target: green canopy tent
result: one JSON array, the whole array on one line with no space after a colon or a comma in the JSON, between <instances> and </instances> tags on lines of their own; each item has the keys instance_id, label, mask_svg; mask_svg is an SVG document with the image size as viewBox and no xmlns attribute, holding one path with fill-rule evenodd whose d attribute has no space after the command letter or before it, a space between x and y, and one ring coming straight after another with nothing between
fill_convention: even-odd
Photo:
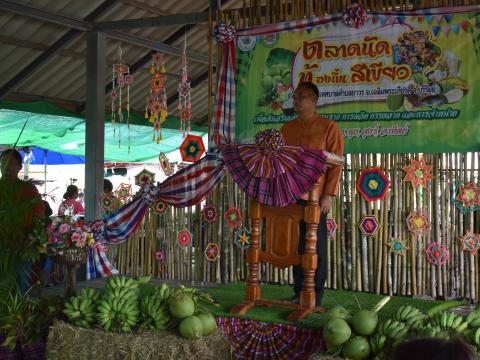
<instances>
[{"instance_id":1,"label":"green canopy tent","mask_svg":"<svg viewBox=\"0 0 480 360\"><path fill-rule=\"evenodd\" d=\"M6 101L1 101L0 106L0 145L13 145L16 141L25 122L25 127L17 145L18 147L33 146L66 154L85 156L85 119L77 116L46 102L21 103ZM177 150L183 139L183 135L179 130L181 121L177 118L169 117L162 126L162 141L158 144L152 140L153 132L153 126L144 118L132 113L129 127L124 123L111 124L109 114L105 119L105 161L147 163L158 162L158 157L161 152L167 154ZM192 125L191 134L202 136L207 135L207 128Z\"/></svg>"}]
</instances>

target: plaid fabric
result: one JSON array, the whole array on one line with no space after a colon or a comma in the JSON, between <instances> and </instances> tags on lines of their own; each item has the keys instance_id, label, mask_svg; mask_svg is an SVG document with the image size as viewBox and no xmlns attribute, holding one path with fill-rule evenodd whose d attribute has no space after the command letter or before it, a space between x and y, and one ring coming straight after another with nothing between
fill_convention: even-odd
<instances>
[{"instance_id":1,"label":"plaid fabric","mask_svg":"<svg viewBox=\"0 0 480 360\"><path fill-rule=\"evenodd\" d=\"M234 142L235 136L235 55L235 42L233 41L225 45L222 65L220 71L220 77L217 90L217 94L214 112L214 117L209 140L209 149L214 149L222 145Z\"/></svg>"},{"instance_id":2,"label":"plaid fabric","mask_svg":"<svg viewBox=\"0 0 480 360\"><path fill-rule=\"evenodd\" d=\"M303 194L307 193L319 177L327 170L326 157L324 151L291 146L283 146L277 156L266 156L257 151L257 145L232 145L225 145L222 149L225 164L235 182L250 196L254 198L260 203L265 205L282 207L294 202Z\"/></svg>"},{"instance_id":3,"label":"plaid fabric","mask_svg":"<svg viewBox=\"0 0 480 360\"><path fill-rule=\"evenodd\" d=\"M325 349L322 333L321 329L305 328L296 327L292 325L260 322L246 319L232 318L216 318L218 326L224 332L233 348L233 355L234 359L279 360L287 360L308 359L312 355Z\"/></svg>"},{"instance_id":4,"label":"plaid fabric","mask_svg":"<svg viewBox=\"0 0 480 360\"><path fill-rule=\"evenodd\" d=\"M199 161L183 169L165 180L160 186L160 194L157 199L177 207L185 207L195 205L204 199L223 178L225 173L222 161L218 153L207 153L207 155Z\"/></svg>"},{"instance_id":5,"label":"plaid fabric","mask_svg":"<svg viewBox=\"0 0 480 360\"><path fill-rule=\"evenodd\" d=\"M87 270L86 272L87 280L115 275L119 273L117 269L110 263L106 256L105 252L97 248L93 249L90 249L87 264Z\"/></svg>"}]
</instances>

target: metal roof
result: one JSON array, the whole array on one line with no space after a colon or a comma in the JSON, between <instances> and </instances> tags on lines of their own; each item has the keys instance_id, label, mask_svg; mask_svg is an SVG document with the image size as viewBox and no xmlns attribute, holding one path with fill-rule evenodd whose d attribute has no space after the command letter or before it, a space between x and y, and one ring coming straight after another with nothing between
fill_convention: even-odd
<instances>
[{"instance_id":1,"label":"metal roof","mask_svg":"<svg viewBox=\"0 0 480 360\"><path fill-rule=\"evenodd\" d=\"M86 94L86 41L85 30L93 27L94 23L112 21L205 12L209 10L210 0L26 0L6 1L0 0L0 95L12 99L44 99L69 106L72 111L83 112ZM186 38L189 78L192 83L192 120L197 123L206 123L208 110L208 22L187 25L175 25L116 30L107 30L107 66L105 83L107 87L111 82L111 66L119 61L119 48L121 48L124 60L134 72L134 82L130 90L131 109L143 114L150 81L150 53L152 47L158 47L160 52L181 52ZM177 86L181 71L181 56L173 54L165 54L167 81L166 86L169 104L169 114L177 117ZM222 9L242 7L242 0L225 1L222 2ZM110 104L110 91L106 88L106 106ZM144 46L132 43L141 42Z\"/></svg>"}]
</instances>

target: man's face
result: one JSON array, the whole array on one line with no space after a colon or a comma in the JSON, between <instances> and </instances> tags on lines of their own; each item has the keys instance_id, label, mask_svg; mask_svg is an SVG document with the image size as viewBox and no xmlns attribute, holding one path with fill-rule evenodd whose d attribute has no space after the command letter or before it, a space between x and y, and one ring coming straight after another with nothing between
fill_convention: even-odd
<instances>
[{"instance_id":1,"label":"man's face","mask_svg":"<svg viewBox=\"0 0 480 360\"><path fill-rule=\"evenodd\" d=\"M297 113L305 112L306 111L310 112L315 111L316 107L316 99L315 95L312 90L302 87L298 87L295 91L293 97L293 103L294 111Z\"/></svg>"},{"instance_id":2,"label":"man's face","mask_svg":"<svg viewBox=\"0 0 480 360\"><path fill-rule=\"evenodd\" d=\"M1 170L2 176L8 177L12 177L16 178L22 167L22 164L19 164L16 159L15 156L7 154L7 155L3 156L1 162Z\"/></svg>"}]
</instances>

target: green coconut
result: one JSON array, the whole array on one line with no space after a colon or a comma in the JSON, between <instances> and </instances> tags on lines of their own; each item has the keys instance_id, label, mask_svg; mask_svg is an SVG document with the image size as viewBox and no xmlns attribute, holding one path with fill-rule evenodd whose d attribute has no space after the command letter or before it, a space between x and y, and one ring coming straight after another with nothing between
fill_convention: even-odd
<instances>
[{"instance_id":1,"label":"green coconut","mask_svg":"<svg viewBox=\"0 0 480 360\"><path fill-rule=\"evenodd\" d=\"M372 335L375 331L377 327L378 323L378 315L375 311L367 310L363 309L353 314L352 321L352 326L355 332L360 335L367 336Z\"/></svg>"},{"instance_id":2,"label":"green coconut","mask_svg":"<svg viewBox=\"0 0 480 360\"><path fill-rule=\"evenodd\" d=\"M183 292L179 291L170 296L168 301L169 309L170 313L175 317L181 319L189 316L193 314L195 310L195 304L191 296Z\"/></svg>"},{"instance_id":3,"label":"green coconut","mask_svg":"<svg viewBox=\"0 0 480 360\"><path fill-rule=\"evenodd\" d=\"M330 345L335 346L340 345L346 342L350 338L351 334L351 330L348 324L345 320L338 318L333 318L328 321L323 329L323 333L325 341Z\"/></svg>"},{"instance_id":4,"label":"green coconut","mask_svg":"<svg viewBox=\"0 0 480 360\"><path fill-rule=\"evenodd\" d=\"M197 318L202 322L203 328L203 335L206 336L210 334L216 330L217 326L215 319L211 313L201 313L197 315Z\"/></svg>"},{"instance_id":5,"label":"green coconut","mask_svg":"<svg viewBox=\"0 0 480 360\"><path fill-rule=\"evenodd\" d=\"M350 322L352 316L349 310L346 309L340 306L335 306L326 313L327 319L339 318L344 320L348 322Z\"/></svg>"},{"instance_id":6,"label":"green coconut","mask_svg":"<svg viewBox=\"0 0 480 360\"><path fill-rule=\"evenodd\" d=\"M193 340L202 338L204 332L202 322L197 316L192 315L185 318L180 322L179 327L179 332L182 337L186 339Z\"/></svg>"},{"instance_id":7,"label":"green coconut","mask_svg":"<svg viewBox=\"0 0 480 360\"><path fill-rule=\"evenodd\" d=\"M359 336L354 336L347 342L343 348L342 353L346 358L353 360L360 360L367 359L371 353L369 342L365 337Z\"/></svg>"}]
</instances>

